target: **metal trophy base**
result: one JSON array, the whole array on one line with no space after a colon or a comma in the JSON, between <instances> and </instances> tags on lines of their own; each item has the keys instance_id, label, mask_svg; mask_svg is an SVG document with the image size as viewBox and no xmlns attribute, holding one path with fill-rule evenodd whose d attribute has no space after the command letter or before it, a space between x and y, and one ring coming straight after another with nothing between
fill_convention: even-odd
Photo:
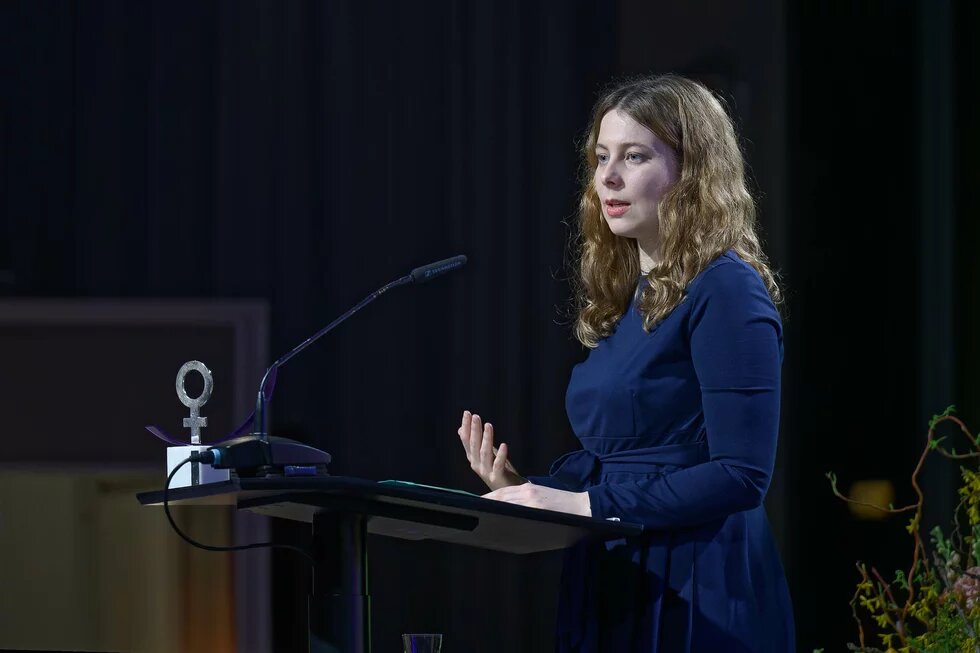
<instances>
[{"instance_id":1,"label":"metal trophy base","mask_svg":"<svg viewBox=\"0 0 980 653\"><path fill-rule=\"evenodd\" d=\"M174 488L226 481L230 479L230 470L224 469L216 469L209 465L197 463L190 463L182 467L174 476L170 484L170 488ZM200 452L208 449L210 445L187 445L183 446L172 446L167 448L167 476L193 452Z\"/></svg>"}]
</instances>

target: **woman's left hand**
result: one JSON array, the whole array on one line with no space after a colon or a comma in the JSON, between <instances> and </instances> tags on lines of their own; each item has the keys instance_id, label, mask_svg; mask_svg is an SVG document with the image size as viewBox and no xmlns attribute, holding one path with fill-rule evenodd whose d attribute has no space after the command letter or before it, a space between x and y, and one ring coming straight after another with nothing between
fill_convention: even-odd
<instances>
[{"instance_id":1,"label":"woman's left hand","mask_svg":"<svg viewBox=\"0 0 980 653\"><path fill-rule=\"evenodd\" d=\"M527 482L520 485L504 487L483 495L484 498L507 502L525 506L591 517L591 508L588 492L572 492L560 490Z\"/></svg>"}]
</instances>

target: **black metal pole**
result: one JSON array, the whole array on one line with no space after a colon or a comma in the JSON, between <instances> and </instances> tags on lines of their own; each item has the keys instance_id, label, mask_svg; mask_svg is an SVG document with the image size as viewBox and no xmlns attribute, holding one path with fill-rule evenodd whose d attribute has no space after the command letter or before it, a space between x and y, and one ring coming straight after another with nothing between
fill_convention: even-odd
<instances>
[{"instance_id":1,"label":"black metal pole","mask_svg":"<svg viewBox=\"0 0 980 653\"><path fill-rule=\"evenodd\" d=\"M368 574L366 548L366 516L358 514L337 513L324 511L313 516L313 548L316 564L314 568L308 614L310 653L371 653L370 625L370 597L368 591Z\"/></svg>"}]
</instances>

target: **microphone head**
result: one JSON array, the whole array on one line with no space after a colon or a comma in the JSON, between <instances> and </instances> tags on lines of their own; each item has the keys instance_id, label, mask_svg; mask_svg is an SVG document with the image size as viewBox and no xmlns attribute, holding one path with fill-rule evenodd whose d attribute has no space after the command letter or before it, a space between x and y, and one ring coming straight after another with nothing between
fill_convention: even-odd
<instances>
[{"instance_id":1,"label":"microphone head","mask_svg":"<svg viewBox=\"0 0 980 653\"><path fill-rule=\"evenodd\" d=\"M465 265L468 259L464 254L432 263L416 268L411 271L410 275L415 283L422 283L444 274L448 273Z\"/></svg>"}]
</instances>

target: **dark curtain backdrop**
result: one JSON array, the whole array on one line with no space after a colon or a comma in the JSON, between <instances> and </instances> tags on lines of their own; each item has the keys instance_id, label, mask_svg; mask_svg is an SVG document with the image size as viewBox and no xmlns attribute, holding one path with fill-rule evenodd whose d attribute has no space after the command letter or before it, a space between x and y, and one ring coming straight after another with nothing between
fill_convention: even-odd
<instances>
[{"instance_id":1,"label":"dark curtain backdrop","mask_svg":"<svg viewBox=\"0 0 980 653\"><path fill-rule=\"evenodd\" d=\"M922 107L916 63L921 56L918 7L909 1L891 6L869 3L833 9L792 4L789 8L788 140L793 159L790 190L795 215L791 218L793 315L786 350L787 362L798 371L798 382L783 396L797 418L790 485L798 508L793 536L798 582L794 596L801 650L843 650L844 642L858 642L848 603L858 578L853 564L861 559L890 575L909 563L905 520L854 520L845 504L832 496L824 473L832 469L840 478L843 492L858 479L889 479L896 489L895 506L915 501L908 479L924 438L926 422L918 418L921 367L916 364L922 343L916 322L922 295L919 225L922 221L921 150L918 136ZM838 47L828 47L827 36L831 29Z\"/></svg>"},{"instance_id":2,"label":"dark curtain backdrop","mask_svg":"<svg viewBox=\"0 0 980 653\"><path fill-rule=\"evenodd\" d=\"M835 471L845 494L857 479L884 479L894 483L896 507L916 501L909 479L926 440L929 419L952 403L975 434L980 427L976 249L978 245L976 181L980 176L977 100L978 54L976 3L954 0L828 4L787 2L787 148L789 155L791 323L787 326L786 366L791 380L783 395L792 442L789 489L795 509L790 547L799 650L843 651L846 643L859 641L848 602L860 577L854 567L859 559L889 577L911 565L912 540L904 528L907 515L883 520L857 520L842 502L832 497L824 472ZM959 465L936 458L927 462L920 480L926 496L923 534L939 523L949 532ZM968 445L954 428L940 430L961 453Z\"/></svg>"},{"instance_id":3,"label":"dark curtain backdrop","mask_svg":"<svg viewBox=\"0 0 980 653\"><path fill-rule=\"evenodd\" d=\"M382 284L425 262L465 252L471 262L461 274L387 295L281 371L272 417L278 432L311 442L334 454L333 472L372 478L400 478L479 491L454 434L463 408L492 419L520 469L541 471L573 442L564 414L563 395L569 369L583 355L557 311L569 298L563 270L567 219L575 212L577 164L575 147L599 81L610 77L615 55L615 10L604 2L392 2L388 1L139 3L123 1L3 3L0 9L2 226L0 280L9 296L264 297L272 304L271 350L282 353ZM401 631L446 632L446 651L541 651L550 649L559 555L527 558L376 538L371 543L375 651L395 650ZM276 650L305 648L305 572L301 565L277 554L275 601ZM278 537L300 535L294 526L280 524Z\"/></svg>"}]
</instances>

